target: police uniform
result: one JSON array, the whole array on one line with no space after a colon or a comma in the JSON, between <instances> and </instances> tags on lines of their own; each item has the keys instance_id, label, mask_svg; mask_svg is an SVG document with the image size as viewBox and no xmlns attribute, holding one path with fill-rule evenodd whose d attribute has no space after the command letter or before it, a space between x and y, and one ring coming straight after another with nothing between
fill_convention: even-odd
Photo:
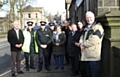
<instances>
[{"instance_id":1,"label":"police uniform","mask_svg":"<svg viewBox=\"0 0 120 77\"><path fill-rule=\"evenodd\" d=\"M51 63L51 55L53 50L53 46L52 41L49 45L49 66ZM55 26L56 25L52 22L50 23L49 24L50 28L51 26ZM50 30L53 37L53 33L54 29L52 30L51 28Z\"/></svg>"},{"instance_id":2,"label":"police uniform","mask_svg":"<svg viewBox=\"0 0 120 77\"><path fill-rule=\"evenodd\" d=\"M44 63L45 61L45 69L48 71L50 71L49 66L49 53L48 46L51 42L52 38L51 35L52 37L50 30L46 28L45 28L46 22L42 21L40 22L41 26L40 29L37 30L36 35L36 41L38 45L38 51L39 49L38 55L39 59L38 64L38 68L37 72L40 72L42 70L43 60L45 60ZM46 48L41 47L44 45L48 45L47 46ZM44 29L42 28L43 26L44 28ZM43 58L44 58L45 59L43 59Z\"/></svg>"},{"instance_id":3,"label":"police uniform","mask_svg":"<svg viewBox=\"0 0 120 77\"><path fill-rule=\"evenodd\" d=\"M35 50L34 39L34 32L35 32L32 28L31 32L28 28L27 31L23 31L23 32L25 39L24 43L22 48L24 53L25 59L26 71L29 71L29 68L34 69L35 69L34 66L34 50L35 52L34 48ZM27 24L28 26L32 26L33 24L33 22L32 21L28 21ZM29 62L29 55L30 57L30 65Z\"/></svg>"}]
</instances>

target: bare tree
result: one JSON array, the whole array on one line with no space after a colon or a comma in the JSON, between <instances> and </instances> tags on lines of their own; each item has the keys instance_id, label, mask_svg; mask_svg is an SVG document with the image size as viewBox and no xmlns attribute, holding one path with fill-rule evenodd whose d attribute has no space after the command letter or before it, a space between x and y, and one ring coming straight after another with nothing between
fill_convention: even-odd
<instances>
[{"instance_id":1,"label":"bare tree","mask_svg":"<svg viewBox=\"0 0 120 77\"><path fill-rule=\"evenodd\" d=\"M0 10L4 4L8 3L8 0L0 0Z\"/></svg>"},{"instance_id":2,"label":"bare tree","mask_svg":"<svg viewBox=\"0 0 120 77\"><path fill-rule=\"evenodd\" d=\"M23 8L29 0L21 0L23 1L19 0L18 0L17 4L15 5L17 5L17 9L18 9L20 13L19 18L21 26L20 26L22 29L22 10Z\"/></svg>"},{"instance_id":3,"label":"bare tree","mask_svg":"<svg viewBox=\"0 0 120 77\"><path fill-rule=\"evenodd\" d=\"M15 5L17 5L17 9L18 9L20 13L19 18L21 26L20 26L22 29L22 18L23 14L22 16L22 10L26 5L28 2L30 4L35 3L33 2L37 0L17 0L17 4Z\"/></svg>"},{"instance_id":4,"label":"bare tree","mask_svg":"<svg viewBox=\"0 0 120 77\"><path fill-rule=\"evenodd\" d=\"M18 0L11 0L9 1L10 5L10 11L9 22L9 26L12 27L12 23L15 19L15 7L14 7L17 1Z\"/></svg>"}]
</instances>

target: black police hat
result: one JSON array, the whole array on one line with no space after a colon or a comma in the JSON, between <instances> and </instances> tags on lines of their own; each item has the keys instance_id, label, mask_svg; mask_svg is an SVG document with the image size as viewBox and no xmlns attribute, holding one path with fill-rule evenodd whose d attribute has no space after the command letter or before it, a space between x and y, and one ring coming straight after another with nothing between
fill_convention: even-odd
<instances>
[{"instance_id":1,"label":"black police hat","mask_svg":"<svg viewBox=\"0 0 120 77\"><path fill-rule=\"evenodd\" d=\"M46 22L44 21L42 21L40 22L41 26L45 26L46 24Z\"/></svg>"},{"instance_id":2,"label":"black police hat","mask_svg":"<svg viewBox=\"0 0 120 77\"><path fill-rule=\"evenodd\" d=\"M52 22L48 24L50 25L48 26L52 26L56 25Z\"/></svg>"},{"instance_id":3,"label":"black police hat","mask_svg":"<svg viewBox=\"0 0 120 77\"><path fill-rule=\"evenodd\" d=\"M33 22L32 21L28 21L27 24L28 26L32 26L33 24Z\"/></svg>"}]
</instances>

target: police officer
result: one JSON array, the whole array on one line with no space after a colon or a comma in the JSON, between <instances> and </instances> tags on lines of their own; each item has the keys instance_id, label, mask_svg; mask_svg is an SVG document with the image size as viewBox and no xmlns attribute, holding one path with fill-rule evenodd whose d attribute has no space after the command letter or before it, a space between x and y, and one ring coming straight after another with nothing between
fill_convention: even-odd
<instances>
[{"instance_id":1,"label":"police officer","mask_svg":"<svg viewBox=\"0 0 120 77\"><path fill-rule=\"evenodd\" d=\"M49 66L51 63L51 55L53 50L53 46L52 41L49 45ZM49 23L50 28L49 26L49 28L51 32L51 33L53 37L53 31L55 31L55 24L53 22Z\"/></svg>"},{"instance_id":2,"label":"police officer","mask_svg":"<svg viewBox=\"0 0 120 77\"><path fill-rule=\"evenodd\" d=\"M37 72L40 72L42 70L43 60L45 60L44 63L45 61L45 68L47 71L51 71L49 67L49 53L48 46L51 42L52 38L51 35L52 37L50 30L46 28L45 29L46 22L42 21L40 22L41 26L40 29L37 30L36 35L36 41L38 45L38 51L39 49L38 55L39 59L38 63L38 67ZM45 59L43 59L43 58L44 58Z\"/></svg>"},{"instance_id":3,"label":"police officer","mask_svg":"<svg viewBox=\"0 0 120 77\"><path fill-rule=\"evenodd\" d=\"M34 32L32 25L33 25L33 22L32 21L28 21L27 23L28 27L27 32L26 30L24 31L23 32L25 39L24 43L22 48L24 53L25 59L26 64L25 62L26 67L26 71L29 71L29 68L34 69L35 69L34 66L34 50L35 52L34 48L35 50L34 46L35 48L34 43L34 34L35 30ZM29 62L29 55L30 57L30 65Z\"/></svg>"}]
</instances>

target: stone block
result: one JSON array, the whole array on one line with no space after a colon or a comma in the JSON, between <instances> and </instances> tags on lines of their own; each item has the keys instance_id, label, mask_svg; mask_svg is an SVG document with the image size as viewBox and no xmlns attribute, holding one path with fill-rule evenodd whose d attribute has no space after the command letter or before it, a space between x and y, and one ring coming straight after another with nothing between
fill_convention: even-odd
<instances>
[{"instance_id":1,"label":"stone block","mask_svg":"<svg viewBox=\"0 0 120 77\"><path fill-rule=\"evenodd\" d=\"M115 0L104 0L104 6L115 6Z\"/></svg>"},{"instance_id":2,"label":"stone block","mask_svg":"<svg viewBox=\"0 0 120 77\"><path fill-rule=\"evenodd\" d=\"M101 14L102 14L109 11L109 8L98 8L98 15Z\"/></svg>"},{"instance_id":3,"label":"stone block","mask_svg":"<svg viewBox=\"0 0 120 77\"><path fill-rule=\"evenodd\" d=\"M110 11L118 11L120 9L117 7L115 8L110 8Z\"/></svg>"}]
</instances>

